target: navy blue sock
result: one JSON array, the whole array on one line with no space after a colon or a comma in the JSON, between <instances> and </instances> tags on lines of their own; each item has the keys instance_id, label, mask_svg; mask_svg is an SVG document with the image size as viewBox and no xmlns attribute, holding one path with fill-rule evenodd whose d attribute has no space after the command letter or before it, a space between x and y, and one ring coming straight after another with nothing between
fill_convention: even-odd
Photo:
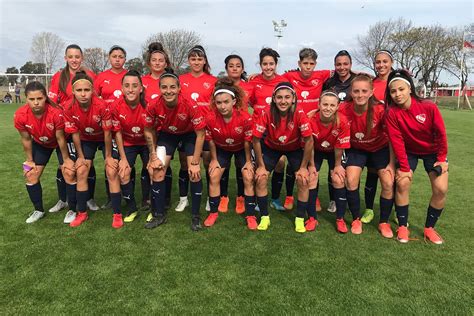
<instances>
[{"instance_id":1,"label":"navy blue sock","mask_svg":"<svg viewBox=\"0 0 474 316\"><path fill-rule=\"evenodd\" d=\"M285 182L286 192L286 196L293 196L293 192L295 183L295 179L294 172L292 169L289 164L288 164L286 168L286 177Z\"/></svg>"},{"instance_id":2,"label":"navy blue sock","mask_svg":"<svg viewBox=\"0 0 474 316\"><path fill-rule=\"evenodd\" d=\"M351 190L346 190L346 196L348 205L351 212L354 220L360 218L360 202L359 189L355 189L357 190L349 191Z\"/></svg>"},{"instance_id":3,"label":"navy blue sock","mask_svg":"<svg viewBox=\"0 0 474 316\"><path fill-rule=\"evenodd\" d=\"M165 199L166 191L165 193L166 187L165 180L161 180L163 181L157 182L153 181L152 186L152 200L154 204L153 216L155 216L155 217L159 214L164 214L165 212Z\"/></svg>"},{"instance_id":4,"label":"navy blue sock","mask_svg":"<svg viewBox=\"0 0 474 316\"><path fill-rule=\"evenodd\" d=\"M31 201L34 206L35 210L42 212L44 212L42 197L42 190L41 183L39 182L33 185L26 185L26 188L29 195Z\"/></svg>"},{"instance_id":5,"label":"navy blue sock","mask_svg":"<svg viewBox=\"0 0 474 316\"><path fill-rule=\"evenodd\" d=\"M68 205L69 210L76 211L77 202L76 193L76 184L66 184L67 195Z\"/></svg>"},{"instance_id":6,"label":"navy blue sock","mask_svg":"<svg viewBox=\"0 0 474 316\"><path fill-rule=\"evenodd\" d=\"M132 189L133 185L131 181L128 182L128 183L121 185L122 196L123 198L126 202L128 210L131 213L137 211L137 207L134 193Z\"/></svg>"},{"instance_id":7,"label":"navy blue sock","mask_svg":"<svg viewBox=\"0 0 474 316\"><path fill-rule=\"evenodd\" d=\"M314 217L315 219L317 218L316 207L316 200L318 196L318 188L314 188L316 189L310 189L309 192L309 198L307 204L307 213L309 217Z\"/></svg>"},{"instance_id":8,"label":"navy blue sock","mask_svg":"<svg viewBox=\"0 0 474 316\"><path fill-rule=\"evenodd\" d=\"M344 218L347 202L346 197L346 188L334 188L334 200L336 204L336 219L340 219Z\"/></svg>"},{"instance_id":9,"label":"navy blue sock","mask_svg":"<svg viewBox=\"0 0 474 316\"><path fill-rule=\"evenodd\" d=\"M367 209L373 209L374 207L374 203L377 190L378 178L378 177L377 173L375 173L367 172L367 176L366 181L364 192L365 196L364 195L365 201L365 205Z\"/></svg>"},{"instance_id":10,"label":"navy blue sock","mask_svg":"<svg viewBox=\"0 0 474 316\"><path fill-rule=\"evenodd\" d=\"M136 170L134 165L131 170L130 177L130 181L132 186L131 187L132 192L135 192L136 176Z\"/></svg>"},{"instance_id":11,"label":"navy blue sock","mask_svg":"<svg viewBox=\"0 0 474 316\"><path fill-rule=\"evenodd\" d=\"M89 192L87 191L76 191L77 205L77 210L80 212L85 212L87 209L87 204L86 204L89 198Z\"/></svg>"},{"instance_id":12,"label":"navy blue sock","mask_svg":"<svg viewBox=\"0 0 474 316\"><path fill-rule=\"evenodd\" d=\"M119 192L117 193L110 193L111 201L113 212L115 214L121 214L121 193Z\"/></svg>"},{"instance_id":13,"label":"navy blue sock","mask_svg":"<svg viewBox=\"0 0 474 316\"><path fill-rule=\"evenodd\" d=\"M328 183L328 187L329 197L330 201L334 201L335 200L334 193L334 188L332 184L332 178L329 170L328 175L328 179L327 177Z\"/></svg>"},{"instance_id":14,"label":"navy blue sock","mask_svg":"<svg viewBox=\"0 0 474 316\"><path fill-rule=\"evenodd\" d=\"M297 199L296 217L303 218L305 217L308 206L308 202L305 202L298 200Z\"/></svg>"},{"instance_id":15,"label":"navy blue sock","mask_svg":"<svg viewBox=\"0 0 474 316\"><path fill-rule=\"evenodd\" d=\"M244 196L244 188L243 177L241 169L238 167L236 167L236 171L237 189L237 196Z\"/></svg>"},{"instance_id":16,"label":"navy blue sock","mask_svg":"<svg viewBox=\"0 0 474 316\"><path fill-rule=\"evenodd\" d=\"M228 196L228 192L229 176L229 168L227 168L225 169L220 181L220 188L221 196L226 197Z\"/></svg>"},{"instance_id":17,"label":"navy blue sock","mask_svg":"<svg viewBox=\"0 0 474 316\"><path fill-rule=\"evenodd\" d=\"M62 173L61 169L57 169L56 182L57 186L58 196L61 201L66 202L67 200L67 194L66 183Z\"/></svg>"},{"instance_id":18,"label":"navy blue sock","mask_svg":"<svg viewBox=\"0 0 474 316\"><path fill-rule=\"evenodd\" d=\"M443 210L443 208L441 209L437 209L429 205L428 209L427 210L427 215L425 225L426 228L434 227Z\"/></svg>"},{"instance_id":19,"label":"navy blue sock","mask_svg":"<svg viewBox=\"0 0 474 316\"><path fill-rule=\"evenodd\" d=\"M258 197L257 195L257 204L260 210L261 217L262 216L267 216L269 215L268 208L268 195L266 195L262 197Z\"/></svg>"},{"instance_id":20,"label":"navy blue sock","mask_svg":"<svg viewBox=\"0 0 474 316\"><path fill-rule=\"evenodd\" d=\"M283 183L284 174L279 172L274 171L272 175L272 179L271 180L272 184L272 188L271 197L273 200L278 199L279 199L281 190Z\"/></svg>"},{"instance_id":21,"label":"navy blue sock","mask_svg":"<svg viewBox=\"0 0 474 316\"><path fill-rule=\"evenodd\" d=\"M218 208L220 201L220 196L216 196L218 197L209 197L210 211L212 213L216 213L218 212Z\"/></svg>"},{"instance_id":22,"label":"navy blue sock","mask_svg":"<svg viewBox=\"0 0 474 316\"><path fill-rule=\"evenodd\" d=\"M202 180L197 181L199 182L192 182L190 183L192 199L192 208L191 206L192 211L192 215L199 216L201 200L203 187Z\"/></svg>"},{"instance_id":23,"label":"navy blue sock","mask_svg":"<svg viewBox=\"0 0 474 316\"><path fill-rule=\"evenodd\" d=\"M245 195L244 200L245 198L245 208L246 216L255 216L255 209L256 203L255 196L249 196Z\"/></svg>"},{"instance_id":24,"label":"navy blue sock","mask_svg":"<svg viewBox=\"0 0 474 316\"><path fill-rule=\"evenodd\" d=\"M151 190L151 182L149 174L147 170L148 169L142 168L141 173L141 181L142 197L142 201L146 201L150 200Z\"/></svg>"},{"instance_id":25,"label":"navy blue sock","mask_svg":"<svg viewBox=\"0 0 474 316\"><path fill-rule=\"evenodd\" d=\"M400 226L404 226L406 227L408 223L408 215L409 205L402 206L396 205L395 204L395 209L399 225Z\"/></svg>"},{"instance_id":26,"label":"navy blue sock","mask_svg":"<svg viewBox=\"0 0 474 316\"><path fill-rule=\"evenodd\" d=\"M186 197L188 194L189 181L189 177L188 170L186 170L180 169L179 174L179 178L178 182L179 186L179 191L180 197Z\"/></svg>"},{"instance_id":27,"label":"navy blue sock","mask_svg":"<svg viewBox=\"0 0 474 316\"><path fill-rule=\"evenodd\" d=\"M92 165L89 171L89 173L87 179L88 184L88 188L90 199L93 199L95 195L96 177L96 171L94 165Z\"/></svg>"},{"instance_id":28,"label":"navy blue sock","mask_svg":"<svg viewBox=\"0 0 474 316\"><path fill-rule=\"evenodd\" d=\"M168 204L169 203L171 199L172 183L172 171L171 167L168 167L166 171L165 179L166 191L165 201L168 202L165 204Z\"/></svg>"},{"instance_id":29,"label":"navy blue sock","mask_svg":"<svg viewBox=\"0 0 474 316\"><path fill-rule=\"evenodd\" d=\"M381 196L380 197L380 223L386 223L390 220L389 219L392 209L394 203L394 199L386 199Z\"/></svg>"}]
</instances>

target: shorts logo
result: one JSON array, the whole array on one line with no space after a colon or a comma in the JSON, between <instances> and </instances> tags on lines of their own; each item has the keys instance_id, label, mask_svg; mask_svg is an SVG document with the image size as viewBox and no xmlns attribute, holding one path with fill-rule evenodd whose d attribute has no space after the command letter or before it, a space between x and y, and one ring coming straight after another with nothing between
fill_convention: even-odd
<instances>
[{"instance_id":1,"label":"shorts logo","mask_svg":"<svg viewBox=\"0 0 474 316\"><path fill-rule=\"evenodd\" d=\"M308 98L309 92L307 91L302 91L301 94L301 95L306 101L307 96Z\"/></svg>"},{"instance_id":2,"label":"shorts logo","mask_svg":"<svg viewBox=\"0 0 474 316\"><path fill-rule=\"evenodd\" d=\"M49 138L45 136L41 136L40 138L39 136L39 140L44 143L46 143L49 139Z\"/></svg>"},{"instance_id":3,"label":"shorts logo","mask_svg":"<svg viewBox=\"0 0 474 316\"><path fill-rule=\"evenodd\" d=\"M205 83L204 81L203 86L205 89L209 89L211 87L210 83L206 82Z\"/></svg>"},{"instance_id":4,"label":"shorts logo","mask_svg":"<svg viewBox=\"0 0 474 316\"><path fill-rule=\"evenodd\" d=\"M281 136L277 139L282 143L283 143L287 140L287 136L283 135L284 136Z\"/></svg>"},{"instance_id":5,"label":"shorts logo","mask_svg":"<svg viewBox=\"0 0 474 316\"><path fill-rule=\"evenodd\" d=\"M426 114L420 114L416 116L416 120L421 123L423 124L426 120Z\"/></svg>"},{"instance_id":6,"label":"shorts logo","mask_svg":"<svg viewBox=\"0 0 474 316\"><path fill-rule=\"evenodd\" d=\"M197 101L198 97L199 99L199 94L195 92L191 94L191 98L195 101Z\"/></svg>"},{"instance_id":7,"label":"shorts logo","mask_svg":"<svg viewBox=\"0 0 474 316\"><path fill-rule=\"evenodd\" d=\"M134 126L134 128L133 126L131 130L133 130L131 131L137 134L141 131L141 128L137 126Z\"/></svg>"},{"instance_id":8,"label":"shorts logo","mask_svg":"<svg viewBox=\"0 0 474 316\"><path fill-rule=\"evenodd\" d=\"M321 147L326 148L330 146L330 143L328 141L324 141L321 143Z\"/></svg>"},{"instance_id":9,"label":"shorts logo","mask_svg":"<svg viewBox=\"0 0 474 316\"><path fill-rule=\"evenodd\" d=\"M158 94L153 94L151 97L152 100L158 97L160 95Z\"/></svg>"},{"instance_id":10,"label":"shorts logo","mask_svg":"<svg viewBox=\"0 0 474 316\"><path fill-rule=\"evenodd\" d=\"M288 123L287 127L289 128L287 129L293 130L294 128L294 124L295 123L291 122L289 123Z\"/></svg>"},{"instance_id":11,"label":"shorts logo","mask_svg":"<svg viewBox=\"0 0 474 316\"><path fill-rule=\"evenodd\" d=\"M85 130L86 133L91 134L95 131L94 130L92 127L86 127Z\"/></svg>"},{"instance_id":12,"label":"shorts logo","mask_svg":"<svg viewBox=\"0 0 474 316\"><path fill-rule=\"evenodd\" d=\"M358 140L362 140L364 137L365 136L364 133L359 132L355 134L355 136Z\"/></svg>"},{"instance_id":13,"label":"shorts logo","mask_svg":"<svg viewBox=\"0 0 474 316\"><path fill-rule=\"evenodd\" d=\"M331 134L335 137L337 137L338 133L339 133L337 129L333 129L331 132Z\"/></svg>"},{"instance_id":14,"label":"shorts logo","mask_svg":"<svg viewBox=\"0 0 474 316\"><path fill-rule=\"evenodd\" d=\"M177 128L178 127L172 126L170 126L167 128L173 132L176 132Z\"/></svg>"},{"instance_id":15,"label":"shorts logo","mask_svg":"<svg viewBox=\"0 0 474 316\"><path fill-rule=\"evenodd\" d=\"M120 90L115 90L113 93L113 95L117 98L118 98L122 95L122 91Z\"/></svg>"},{"instance_id":16,"label":"shorts logo","mask_svg":"<svg viewBox=\"0 0 474 316\"><path fill-rule=\"evenodd\" d=\"M234 129L237 134L241 134L243 131L243 127L241 126L237 126L239 127L235 127Z\"/></svg>"},{"instance_id":17,"label":"shorts logo","mask_svg":"<svg viewBox=\"0 0 474 316\"><path fill-rule=\"evenodd\" d=\"M180 113L177 115L180 120L185 121L187 119L187 115L184 113Z\"/></svg>"},{"instance_id":18,"label":"shorts logo","mask_svg":"<svg viewBox=\"0 0 474 316\"><path fill-rule=\"evenodd\" d=\"M265 100L265 101L269 106L271 103L272 98L271 97L267 97Z\"/></svg>"},{"instance_id":19,"label":"shorts logo","mask_svg":"<svg viewBox=\"0 0 474 316\"><path fill-rule=\"evenodd\" d=\"M249 137L252 136L252 130L248 130L245 132L245 136Z\"/></svg>"},{"instance_id":20,"label":"shorts logo","mask_svg":"<svg viewBox=\"0 0 474 316\"><path fill-rule=\"evenodd\" d=\"M318 86L319 84L319 80L315 79L311 81L311 84L314 86Z\"/></svg>"},{"instance_id":21,"label":"shorts logo","mask_svg":"<svg viewBox=\"0 0 474 316\"><path fill-rule=\"evenodd\" d=\"M52 131L54 128L54 124L50 123L47 123L46 126L48 129Z\"/></svg>"},{"instance_id":22,"label":"shorts logo","mask_svg":"<svg viewBox=\"0 0 474 316\"><path fill-rule=\"evenodd\" d=\"M101 118L99 115L93 115L93 120L98 123L100 122Z\"/></svg>"},{"instance_id":23,"label":"shorts logo","mask_svg":"<svg viewBox=\"0 0 474 316\"><path fill-rule=\"evenodd\" d=\"M226 143L230 145L234 143L234 139L231 138L227 138L225 141Z\"/></svg>"}]
</instances>

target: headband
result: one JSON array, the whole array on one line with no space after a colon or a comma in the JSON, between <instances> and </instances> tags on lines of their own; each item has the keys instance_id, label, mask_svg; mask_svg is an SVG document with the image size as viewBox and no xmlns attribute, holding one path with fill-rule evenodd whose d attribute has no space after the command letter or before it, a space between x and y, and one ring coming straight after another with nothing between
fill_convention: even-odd
<instances>
[{"instance_id":1,"label":"headband","mask_svg":"<svg viewBox=\"0 0 474 316\"><path fill-rule=\"evenodd\" d=\"M179 82L179 79L174 73L166 72L162 74L159 79L161 80L162 79L166 77L171 77L175 79Z\"/></svg>"},{"instance_id":2,"label":"headband","mask_svg":"<svg viewBox=\"0 0 474 316\"><path fill-rule=\"evenodd\" d=\"M326 91L328 92L323 92L321 96L320 95L320 99L325 96L333 96L339 99L338 95L335 93L331 91Z\"/></svg>"},{"instance_id":3,"label":"headband","mask_svg":"<svg viewBox=\"0 0 474 316\"><path fill-rule=\"evenodd\" d=\"M72 84L72 87L78 83L82 82L86 82L90 84L91 86L92 84L92 82L91 81L87 79L82 78L77 80Z\"/></svg>"},{"instance_id":4,"label":"headband","mask_svg":"<svg viewBox=\"0 0 474 316\"><path fill-rule=\"evenodd\" d=\"M214 96L218 95L216 94L225 93L230 94L234 99L235 97L235 93L230 90L226 89L219 89L214 92Z\"/></svg>"},{"instance_id":5,"label":"headband","mask_svg":"<svg viewBox=\"0 0 474 316\"><path fill-rule=\"evenodd\" d=\"M276 87L274 91L273 92L274 95L278 90L283 89L288 89L294 93L295 95L296 93L292 86L286 85L279 85L281 86Z\"/></svg>"},{"instance_id":6,"label":"headband","mask_svg":"<svg viewBox=\"0 0 474 316\"><path fill-rule=\"evenodd\" d=\"M205 51L197 47L193 47L189 52L188 54L190 54L195 51L201 52L202 54L206 56L206 53L204 52Z\"/></svg>"},{"instance_id":7,"label":"headband","mask_svg":"<svg viewBox=\"0 0 474 316\"><path fill-rule=\"evenodd\" d=\"M385 53L385 54L389 55L392 61L394 60L394 58L392 54L392 53L387 50L380 50L376 53L375 57L376 56L381 53Z\"/></svg>"},{"instance_id":8,"label":"headband","mask_svg":"<svg viewBox=\"0 0 474 316\"><path fill-rule=\"evenodd\" d=\"M410 82L406 79L401 77L394 77L393 80L392 78L388 84L389 85L393 82L397 80L399 80L403 81L409 85L411 88L411 86Z\"/></svg>"}]
</instances>

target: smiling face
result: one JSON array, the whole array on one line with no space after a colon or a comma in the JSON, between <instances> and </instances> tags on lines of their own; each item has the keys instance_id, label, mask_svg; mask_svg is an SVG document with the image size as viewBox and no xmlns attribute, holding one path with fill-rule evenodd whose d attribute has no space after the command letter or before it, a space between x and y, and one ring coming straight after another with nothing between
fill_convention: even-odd
<instances>
[{"instance_id":1,"label":"smiling face","mask_svg":"<svg viewBox=\"0 0 474 316\"><path fill-rule=\"evenodd\" d=\"M295 96L291 90L286 88L281 88L275 93L274 97L274 101L278 110L279 110L282 116L286 116L286 115L291 107L295 102Z\"/></svg>"},{"instance_id":2,"label":"smiling face","mask_svg":"<svg viewBox=\"0 0 474 316\"><path fill-rule=\"evenodd\" d=\"M38 115L40 115L44 113L46 105L46 97L41 90L35 90L33 91L29 91L26 96L26 100L28 105L33 113L33 114Z\"/></svg>"},{"instance_id":3,"label":"smiling face","mask_svg":"<svg viewBox=\"0 0 474 316\"><path fill-rule=\"evenodd\" d=\"M395 103L398 106L402 108L408 108L411 104L411 90L410 85L405 82L401 80L394 80L389 86L390 91L390 95L392 99Z\"/></svg>"},{"instance_id":4,"label":"smiling face","mask_svg":"<svg viewBox=\"0 0 474 316\"><path fill-rule=\"evenodd\" d=\"M74 72L78 71L81 66L83 60L83 56L80 50L75 48L69 48L67 50L64 58L69 67L70 71Z\"/></svg>"},{"instance_id":5,"label":"smiling face","mask_svg":"<svg viewBox=\"0 0 474 316\"><path fill-rule=\"evenodd\" d=\"M244 70L242 63L239 58L231 58L228 63L226 69L227 74L231 79L235 81L240 80L242 74Z\"/></svg>"},{"instance_id":6,"label":"smiling face","mask_svg":"<svg viewBox=\"0 0 474 316\"><path fill-rule=\"evenodd\" d=\"M74 83L72 87L72 91L74 96L81 106L87 106L89 105L92 98L93 90L92 85L89 81L85 80L78 80L80 81Z\"/></svg>"},{"instance_id":7,"label":"smiling face","mask_svg":"<svg viewBox=\"0 0 474 316\"><path fill-rule=\"evenodd\" d=\"M298 61L299 69L300 67L300 72L303 78L309 78L312 74L315 68L317 63L315 59L308 57L306 57L302 60Z\"/></svg>"},{"instance_id":8,"label":"smiling face","mask_svg":"<svg viewBox=\"0 0 474 316\"><path fill-rule=\"evenodd\" d=\"M352 63L348 56L338 56L335 61L335 70L340 79L344 80L348 78L350 75Z\"/></svg>"},{"instance_id":9,"label":"smiling face","mask_svg":"<svg viewBox=\"0 0 474 316\"><path fill-rule=\"evenodd\" d=\"M143 88L138 77L134 76L125 76L122 83L122 92L125 98L125 99L129 104L134 105L138 103L140 96L141 91L142 92Z\"/></svg>"},{"instance_id":10,"label":"smiling face","mask_svg":"<svg viewBox=\"0 0 474 316\"><path fill-rule=\"evenodd\" d=\"M109 55L109 62L112 68L116 70L122 70L123 67L126 60L126 59L125 55L123 51L119 49L114 49Z\"/></svg>"},{"instance_id":11,"label":"smiling face","mask_svg":"<svg viewBox=\"0 0 474 316\"><path fill-rule=\"evenodd\" d=\"M230 94L223 92L225 93L219 93L219 94L215 96L215 105L217 109L222 116L226 118L230 118L232 116L233 110L233 106L235 105L236 101Z\"/></svg>"},{"instance_id":12,"label":"smiling face","mask_svg":"<svg viewBox=\"0 0 474 316\"><path fill-rule=\"evenodd\" d=\"M195 55L191 55L188 59L189 64L190 66L191 72L198 75L202 73L204 69L204 67L206 63L206 58L204 57L198 56L196 53Z\"/></svg>"},{"instance_id":13,"label":"smiling face","mask_svg":"<svg viewBox=\"0 0 474 316\"><path fill-rule=\"evenodd\" d=\"M331 120L337 111L339 107L339 100L337 97L330 95L324 95L320 100L319 104L320 112L320 116L321 120L326 121Z\"/></svg>"},{"instance_id":14,"label":"smiling face","mask_svg":"<svg viewBox=\"0 0 474 316\"><path fill-rule=\"evenodd\" d=\"M356 80L358 81L353 81L351 87L351 95L353 99L355 105L360 106L364 106L368 104L369 97L370 98L373 94L373 89L369 81L361 80Z\"/></svg>"},{"instance_id":15,"label":"smiling face","mask_svg":"<svg viewBox=\"0 0 474 316\"><path fill-rule=\"evenodd\" d=\"M160 80L160 91L167 105L173 106L175 103L177 101L180 89L178 81L173 77L165 77Z\"/></svg>"},{"instance_id":16,"label":"smiling face","mask_svg":"<svg viewBox=\"0 0 474 316\"><path fill-rule=\"evenodd\" d=\"M378 77L382 77L382 78L386 77L390 73L392 66L393 63L391 58L388 54L384 53L378 53L375 59L375 66L377 73Z\"/></svg>"},{"instance_id":17,"label":"smiling face","mask_svg":"<svg viewBox=\"0 0 474 316\"><path fill-rule=\"evenodd\" d=\"M274 78L277 64L276 65L275 59L271 56L264 56L262 60L261 64L260 64L262 72L264 78L269 80Z\"/></svg>"}]
</instances>

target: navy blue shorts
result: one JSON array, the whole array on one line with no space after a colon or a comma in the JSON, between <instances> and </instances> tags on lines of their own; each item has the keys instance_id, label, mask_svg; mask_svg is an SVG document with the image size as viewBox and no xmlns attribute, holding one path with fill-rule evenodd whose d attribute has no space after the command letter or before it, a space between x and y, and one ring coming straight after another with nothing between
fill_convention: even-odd
<instances>
[{"instance_id":1,"label":"navy blue shorts","mask_svg":"<svg viewBox=\"0 0 474 316\"><path fill-rule=\"evenodd\" d=\"M370 152L353 148L347 149L345 151L347 157L347 161L346 166L357 166L362 168L366 167L370 168L374 168L378 170L385 168L389 164L390 160L390 155L389 148L388 146L374 152Z\"/></svg>"},{"instance_id":2,"label":"navy blue shorts","mask_svg":"<svg viewBox=\"0 0 474 316\"><path fill-rule=\"evenodd\" d=\"M261 143L262 151L263 158L266 170L272 172L279 160L282 156L286 156L288 161L289 166L296 172L300 168L303 157L303 153L304 153L303 149L299 149L294 151L278 151L270 148L263 143Z\"/></svg>"},{"instance_id":3,"label":"navy blue shorts","mask_svg":"<svg viewBox=\"0 0 474 316\"><path fill-rule=\"evenodd\" d=\"M314 161L316 169L319 172L320 169L324 160L327 160L329 166L329 170L333 170L335 165L335 156L334 152L328 152L314 151Z\"/></svg>"},{"instance_id":4,"label":"navy blue shorts","mask_svg":"<svg viewBox=\"0 0 474 316\"><path fill-rule=\"evenodd\" d=\"M46 166L50 159L52 152L56 149L52 148L48 148L43 146L39 144L34 141L32 141L32 149L33 161L34 161L36 165ZM61 156L60 153L59 156ZM61 159L62 161L62 156Z\"/></svg>"},{"instance_id":5,"label":"navy blue shorts","mask_svg":"<svg viewBox=\"0 0 474 316\"><path fill-rule=\"evenodd\" d=\"M186 156L192 156L194 153L196 138L195 132L192 132L184 134L177 135L164 132L159 132L157 144L159 146L164 146L166 149L166 156L173 156L175 151L179 144L180 144L182 151L186 153Z\"/></svg>"},{"instance_id":6,"label":"navy blue shorts","mask_svg":"<svg viewBox=\"0 0 474 316\"><path fill-rule=\"evenodd\" d=\"M82 149L84 156L84 158L88 160L93 160L95 159L95 155L98 150L101 150L103 158L105 159L105 146L104 142L82 141L81 142ZM115 159L119 159L119 155L117 146L114 140L112 142L112 157Z\"/></svg>"},{"instance_id":7,"label":"navy blue shorts","mask_svg":"<svg viewBox=\"0 0 474 316\"><path fill-rule=\"evenodd\" d=\"M236 157L235 158L235 163L236 167L240 169L245 165L246 159L245 155L245 151L244 149L236 152L227 151L220 148L216 146L217 159L221 167L226 169L230 168L230 165L232 156Z\"/></svg>"},{"instance_id":8,"label":"navy blue shorts","mask_svg":"<svg viewBox=\"0 0 474 316\"><path fill-rule=\"evenodd\" d=\"M407 153L408 162L411 170L414 172L416 170L418 163L418 161L420 158L423 162L424 168L427 173L431 172L433 168L433 166L437 161L437 155L435 152L434 154L420 155L411 153ZM396 168L397 168L401 167L400 166L397 160L396 164ZM447 158L446 161L447 163Z\"/></svg>"},{"instance_id":9,"label":"navy blue shorts","mask_svg":"<svg viewBox=\"0 0 474 316\"><path fill-rule=\"evenodd\" d=\"M77 153L76 149L72 140L72 138L69 138L66 143L68 152L69 158L76 162L77 159ZM57 158L60 166L61 165L63 164L63 159L59 146L56 149Z\"/></svg>"},{"instance_id":10,"label":"navy blue shorts","mask_svg":"<svg viewBox=\"0 0 474 316\"><path fill-rule=\"evenodd\" d=\"M149 156L149 151L146 145L136 145L134 146L124 146L124 149L127 160L131 168L133 168L135 164L137 156L140 155L142 162L144 168L148 164Z\"/></svg>"}]
</instances>

